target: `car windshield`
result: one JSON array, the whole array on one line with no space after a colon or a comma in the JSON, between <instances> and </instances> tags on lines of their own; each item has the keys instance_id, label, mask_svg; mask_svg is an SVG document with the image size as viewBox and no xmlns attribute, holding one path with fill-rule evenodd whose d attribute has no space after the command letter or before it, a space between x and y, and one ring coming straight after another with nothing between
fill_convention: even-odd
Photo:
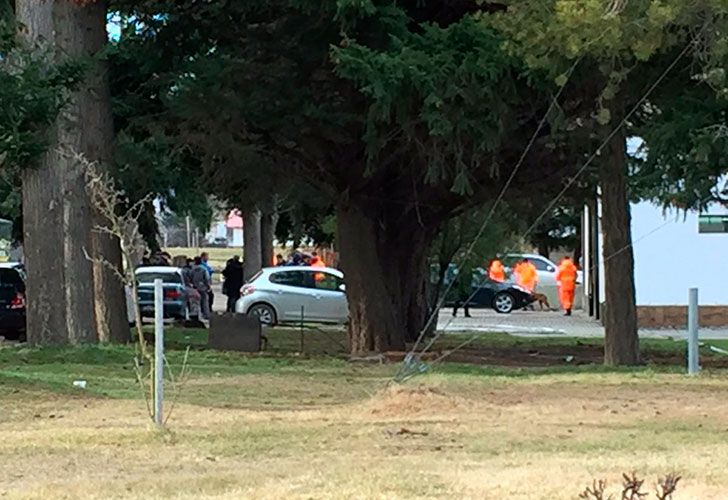
<instances>
[{"instance_id":1,"label":"car windshield","mask_svg":"<svg viewBox=\"0 0 728 500\"><path fill-rule=\"evenodd\" d=\"M153 283L157 279L161 279L164 284L182 284L181 278L178 274L174 273L148 272L136 273L137 282L142 283Z\"/></svg>"}]
</instances>

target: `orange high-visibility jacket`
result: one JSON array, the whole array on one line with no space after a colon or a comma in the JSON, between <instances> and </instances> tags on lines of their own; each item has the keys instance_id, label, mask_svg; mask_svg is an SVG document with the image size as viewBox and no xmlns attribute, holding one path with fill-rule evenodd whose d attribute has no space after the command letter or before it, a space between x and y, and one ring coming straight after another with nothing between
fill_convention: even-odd
<instances>
[{"instance_id":1,"label":"orange high-visibility jacket","mask_svg":"<svg viewBox=\"0 0 728 500\"><path fill-rule=\"evenodd\" d=\"M534 264L529 262L524 264L524 268L522 273L524 285L528 290L532 291L535 289L538 282L538 276L536 268Z\"/></svg>"},{"instance_id":2,"label":"orange high-visibility jacket","mask_svg":"<svg viewBox=\"0 0 728 500\"><path fill-rule=\"evenodd\" d=\"M535 266L530 262L523 262L518 264L517 264L514 270L514 274L516 278L516 283L521 286L532 292L535 289L538 282L538 275Z\"/></svg>"},{"instance_id":3,"label":"orange high-visibility jacket","mask_svg":"<svg viewBox=\"0 0 728 500\"><path fill-rule=\"evenodd\" d=\"M576 285L577 275L577 269L572 260L568 258L564 258L561 263L557 272L556 279L560 284L561 288L564 290L574 290Z\"/></svg>"},{"instance_id":4,"label":"orange high-visibility jacket","mask_svg":"<svg viewBox=\"0 0 728 500\"><path fill-rule=\"evenodd\" d=\"M323 260L323 259L316 257L314 257L311 262L310 266L313 267L318 267L322 268L327 266L326 265ZM324 280L325 276L323 273L316 273L314 277L316 282L319 282Z\"/></svg>"},{"instance_id":5,"label":"orange high-visibility jacket","mask_svg":"<svg viewBox=\"0 0 728 500\"><path fill-rule=\"evenodd\" d=\"M503 264L499 260L495 259L491 264L489 268L489 278L494 281L499 282L505 282L505 272Z\"/></svg>"}]
</instances>

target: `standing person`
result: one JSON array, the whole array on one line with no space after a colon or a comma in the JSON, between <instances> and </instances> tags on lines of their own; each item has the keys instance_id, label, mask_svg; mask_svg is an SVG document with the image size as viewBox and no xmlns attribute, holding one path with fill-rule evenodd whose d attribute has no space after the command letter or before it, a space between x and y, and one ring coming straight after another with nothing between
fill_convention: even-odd
<instances>
[{"instance_id":1,"label":"standing person","mask_svg":"<svg viewBox=\"0 0 728 500\"><path fill-rule=\"evenodd\" d=\"M456 318L458 309L462 307L466 318L470 318L471 316L469 308L471 297L473 294L473 271L471 265L463 264L455 278L456 280L455 286L456 294L456 299L453 308L452 316Z\"/></svg>"},{"instance_id":2,"label":"standing person","mask_svg":"<svg viewBox=\"0 0 728 500\"><path fill-rule=\"evenodd\" d=\"M303 265L303 256L300 252L296 251L292 254L290 262L286 265L291 266L299 266Z\"/></svg>"},{"instance_id":3,"label":"standing person","mask_svg":"<svg viewBox=\"0 0 728 500\"><path fill-rule=\"evenodd\" d=\"M193 279L193 260L191 259L185 258L185 262L181 269L187 293L187 297L189 310L190 320L196 327L199 322L201 311L201 295L194 286Z\"/></svg>"},{"instance_id":4,"label":"standing person","mask_svg":"<svg viewBox=\"0 0 728 500\"><path fill-rule=\"evenodd\" d=\"M535 266L527 259L525 259L515 267L514 272L516 283L532 293L535 289L538 283L538 275Z\"/></svg>"},{"instance_id":5,"label":"standing person","mask_svg":"<svg viewBox=\"0 0 728 500\"><path fill-rule=\"evenodd\" d=\"M323 260L318 254L317 252L313 252L310 263L310 267L318 267L322 268L326 267L326 263ZM315 273L315 282L322 282L325 278L325 273Z\"/></svg>"},{"instance_id":6,"label":"standing person","mask_svg":"<svg viewBox=\"0 0 728 500\"><path fill-rule=\"evenodd\" d=\"M281 267L286 265L286 261L285 260L281 254L277 254L276 257L275 267Z\"/></svg>"},{"instance_id":7,"label":"standing person","mask_svg":"<svg viewBox=\"0 0 728 500\"><path fill-rule=\"evenodd\" d=\"M326 267L326 263L323 260L318 254L317 252L313 252L311 255L311 259L310 264L313 267Z\"/></svg>"},{"instance_id":8,"label":"standing person","mask_svg":"<svg viewBox=\"0 0 728 500\"><path fill-rule=\"evenodd\" d=\"M213 281L212 278L215 271L209 263L209 255L207 252L203 252L200 256L201 262L202 267L207 271L210 279L210 288L208 292L207 296L209 303L209 311L213 311L214 298L214 294L211 286Z\"/></svg>"},{"instance_id":9,"label":"standing person","mask_svg":"<svg viewBox=\"0 0 728 500\"><path fill-rule=\"evenodd\" d=\"M243 266L240 259L237 255L230 259L222 273L224 280L224 292L227 296L227 303L226 312L235 312L235 305L240 296L240 291L243 284Z\"/></svg>"},{"instance_id":10,"label":"standing person","mask_svg":"<svg viewBox=\"0 0 728 500\"><path fill-rule=\"evenodd\" d=\"M505 282L505 270L503 264L497 257L491 261L489 268L489 277L492 281L496 282L501 283Z\"/></svg>"},{"instance_id":11,"label":"standing person","mask_svg":"<svg viewBox=\"0 0 728 500\"><path fill-rule=\"evenodd\" d=\"M572 260L568 256L561 261L556 277L559 288L559 297L561 304L566 316L571 316L575 293L577 274L577 269Z\"/></svg>"},{"instance_id":12,"label":"standing person","mask_svg":"<svg viewBox=\"0 0 728 500\"><path fill-rule=\"evenodd\" d=\"M210 275L204 266L201 257L196 257L194 261L194 265L191 272L192 283L194 288L198 291L201 297L201 313L203 318L208 319L210 318L210 301L205 299L208 298L211 291L211 284Z\"/></svg>"}]
</instances>

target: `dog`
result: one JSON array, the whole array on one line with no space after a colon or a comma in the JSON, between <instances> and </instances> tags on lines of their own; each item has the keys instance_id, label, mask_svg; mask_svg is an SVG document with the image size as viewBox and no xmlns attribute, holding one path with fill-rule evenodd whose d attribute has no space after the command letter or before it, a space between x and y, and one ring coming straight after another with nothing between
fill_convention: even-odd
<instances>
[{"instance_id":1,"label":"dog","mask_svg":"<svg viewBox=\"0 0 728 500\"><path fill-rule=\"evenodd\" d=\"M551 311L552 309L546 295L538 292L533 292L532 295L535 300L530 306L532 310L535 310L534 303L538 303L541 311L547 310Z\"/></svg>"}]
</instances>

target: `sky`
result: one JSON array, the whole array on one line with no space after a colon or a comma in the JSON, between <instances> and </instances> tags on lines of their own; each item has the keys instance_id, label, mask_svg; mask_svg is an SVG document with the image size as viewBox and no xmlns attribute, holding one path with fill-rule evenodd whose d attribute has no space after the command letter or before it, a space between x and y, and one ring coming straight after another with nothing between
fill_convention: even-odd
<instances>
[{"instance_id":1,"label":"sky","mask_svg":"<svg viewBox=\"0 0 728 500\"><path fill-rule=\"evenodd\" d=\"M699 301L701 305L728 305L728 288L723 280L728 277L728 234L698 234L698 212L683 213L677 210L666 210L650 202L643 202L631 205L633 246L635 257L635 279L638 305L687 305L688 289L693 286L699 288ZM628 153L635 154L643 142L640 138L630 138L628 142ZM709 209L710 213L727 213L724 207L716 205Z\"/></svg>"},{"instance_id":2,"label":"sky","mask_svg":"<svg viewBox=\"0 0 728 500\"><path fill-rule=\"evenodd\" d=\"M119 18L117 15L111 15L108 17L107 28L107 32L110 40L118 40L121 34L120 29L120 25L118 24Z\"/></svg>"}]
</instances>

